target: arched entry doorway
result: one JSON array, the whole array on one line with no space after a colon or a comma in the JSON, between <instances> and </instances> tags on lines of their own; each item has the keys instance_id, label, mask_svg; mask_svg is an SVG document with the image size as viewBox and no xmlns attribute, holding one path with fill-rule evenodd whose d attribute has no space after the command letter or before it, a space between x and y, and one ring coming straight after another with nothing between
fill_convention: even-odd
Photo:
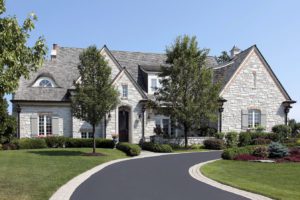
<instances>
[{"instance_id":1,"label":"arched entry doorway","mask_svg":"<svg viewBox=\"0 0 300 200\"><path fill-rule=\"evenodd\" d=\"M127 106L123 106L119 107L119 138L119 142L127 142L129 141L129 137L130 125L129 127L130 119L130 108Z\"/></svg>"}]
</instances>

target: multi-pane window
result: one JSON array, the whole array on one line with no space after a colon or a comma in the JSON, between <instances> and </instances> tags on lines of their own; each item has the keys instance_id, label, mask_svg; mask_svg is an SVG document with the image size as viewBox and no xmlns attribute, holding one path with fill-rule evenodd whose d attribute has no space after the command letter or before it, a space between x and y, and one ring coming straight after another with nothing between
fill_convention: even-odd
<instances>
[{"instance_id":1,"label":"multi-pane window","mask_svg":"<svg viewBox=\"0 0 300 200\"><path fill-rule=\"evenodd\" d=\"M49 115L41 114L43 115L39 115L39 135L51 135L52 133L52 120L50 115Z\"/></svg>"},{"instance_id":2,"label":"multi-pane window","mask_svg":"<svg viewBox=\"0 0 300 200\"><path fill-rule=\"evenodd\" d=\"M250 128L254 128L261 125L261 111L256 109L252 109L248 111L248 127Z\"/></svg>"},{"instance_id":3,"label":"multi-pane window","mask_svg":"<svg viewBox=\"0 0 300 200\"><path fill-rule=\"evenodd\" d=\"M93 133L91 132L81 132L81 138L93 138Z\"/></svg>"},{"instance_id":4,"label":"multi-pane window","mask_svg":"<svg viewBox=\"0 0 300 200\"><path fill-rule=\"evenodd\" d=\"M124 98L128 98L128 85L122 85L122 97Z\"/></svg>"},{"instance_id":5,"label":"multi-pane window","mask_svg":"<svg viewBox=\"0 0 300 200\"><path fill-rule=\"evenodd\" d=\"M39 86L42 87L53 87L52 83L48 80L46 79L44 79L40 81Z\"/></svg>"},{"instance_id":6,"label":"multi-pane window","mask_svg":"<svg viewBox=\"0 0 300 200\"><path fill-rule=\"evenodd\" d=\"M151 91L155 92L156 91L158 87L157 86L157 79L151 79Z\"/></svg>"},{"instance_id":7,"label":"multi-pane window","mask_svg":"<svg viewBox=\"0 0 300 200\"><path fill-rule=\"evenodd\" d=\"M156 117L155 119L155 123L156 127L161 129L162 130L164 134L170 134L171 132L171 130L170 119L166 117Z\"/></svg>"}]
</instances>

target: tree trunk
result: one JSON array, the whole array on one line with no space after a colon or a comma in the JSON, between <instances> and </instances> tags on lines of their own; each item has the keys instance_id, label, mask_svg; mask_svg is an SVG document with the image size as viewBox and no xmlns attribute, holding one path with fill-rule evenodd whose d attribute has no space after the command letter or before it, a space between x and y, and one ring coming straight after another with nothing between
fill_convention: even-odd
<instances>
[{"instance_id":1,"label":"tree trunk","mask_svg":"<svg viewBox=\"0 0 300 200\"><path fill-rule=\"evenodd\" d=\"M185 148L189 147L188 146L188 137L187 136L188 132L188 128L186 124L184 124L184 130L185 144Z\"/></svg>"},{"instance_id":2,"label":"tree trunk","mask_svg":"<svg viewBox=\"0 0 300 200\"><path fill-rule=\"evenodd\" d=\"M93 153L96 153L96 146L95 133L95 124L91 125L93 126Z\"/></svg>"}]
</instances>

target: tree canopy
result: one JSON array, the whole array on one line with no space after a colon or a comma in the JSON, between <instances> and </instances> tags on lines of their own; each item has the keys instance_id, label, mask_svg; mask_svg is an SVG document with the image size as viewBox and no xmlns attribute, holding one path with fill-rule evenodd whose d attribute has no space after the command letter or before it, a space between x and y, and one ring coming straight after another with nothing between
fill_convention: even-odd
<instances>
[{"instance_id":1,"label":"tree canopy","mask_svg":"<svg viewBox=\"0 0 300 200\"><path fill-rule=\"evenodd\" d=\"M79 58L80 62L78 68L80 76L80 81L74 84L76 87L74 96L72 98L72 105L73 115L78 118L91 124L93 127L94 144L93 153L95 153L95 127L106 115L110 111L115 108L118 103L118 98L119 94L112 84L111 73L111 69L98 49L94 46L90 46L80 54Z\"/></svg>"},{"instance_id":2,"label":"tree canopy","mask_svg":"<svg viewBox=\"0 0 300 200\"><path fill-rule=\"evenodd\" d=\"M219 91L220 87L219 84L214 84L212 70L206 66L206 61L208 50L206 49L199 49L196 37L190 37L186 35L182 37L178 37L172 45L166 49L167 59L167 64L170 66L162 66L162 72L160 76L162 79L161 83L162 87L158 91L157 96L158 112L171 117L171 119L176 121L178 125L183 128L185 137L185 146L187 146L187 133L191 130L200 128L202 122L206 120L216 120L217 103L219 95Z\"/></svg>"},{"instance_id":3,"label":"tree canopy","mask_svg":"<svg viewBox=\"0 0 300 200\"><path fill-rule=\"evenodd\" d=\"M43 37L39 37L35 43L35 45L31 47L27 46L27 42L30 36L30 32L35 28L34 23L37 19L36 15L32 13L25 20L20 26L15 16L4 16L6 9L4 0L0 0L0 67L0 98L6 93L11 93L18 88L18 82L21 76L28 78L31 71L35 71L38 67L42 65L47 49L45 45L45 41Z\"/></svg>"}]
</instances>

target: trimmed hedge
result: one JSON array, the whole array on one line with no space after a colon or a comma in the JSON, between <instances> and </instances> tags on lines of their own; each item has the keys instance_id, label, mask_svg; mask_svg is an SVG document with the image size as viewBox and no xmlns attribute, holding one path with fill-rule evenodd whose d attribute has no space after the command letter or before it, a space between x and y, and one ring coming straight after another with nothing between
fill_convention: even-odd
<instances>
[{"instance_id":1,"label":"trimmed hedge","mask_svg":"<svg viewBox=\"0 0 300 200\"><path fill-rule=\"evenodd\" d=\"M34 149L47 148L47 146L45 140L41 138L22 138L18 140L17 141L17 145L19 149Z\"/></svg>"},{"instance_id":2,"label":"trimmed hedge","mask_svg":"<svg viewBox=\"0 0 300 200\"><path fill-rule=\"evenodd\" d=\"M66 139L65 137L61 136L49 136L45 138L45 141L48 147L53 148L60 148L64 147L64 146Z\"/></svg>"},{"instance_id":3,"label":"trimmed hedge","mask_svg":"<svg viewBox=\"0 0 300 200\"><path fill-rule=\"evenodd\" d=\"M140 154L141 150L141 148L137 145L136 144L132 144L125 142L121 142L116 145L116 147L117 149L124 152L129 156L136 156Z\"/></svg>"},{"instance_id":4,"label":"trimmed hedge","mask_svg":"<svg viewBox=\"0 0 300 200\"><path fill-rule=\"evenodd\" d=\"M220 150L225 148L225 145L224 140L220 139L207 139L209 140L205 140L203 143L206 150L207 149Z\"/></svg>"},{"instance_id":5,"label":"trimmed hedge","mask_svg":"<svg viewBox=\"0 0 300 200\"><path fill-rule=\"evenodd\" d=\"M222 158L228 160L232 160L236 157L243 154L247 154L252 155L256 147L257 146L246 146L244 147L239 147L239 148L237 147L225 149L222 154Z\"/></svg>"},{"instance_id":6,"label":"trimmed hedge","mask_svg":"<svg viewBox=\"0 0 300 200\"><path fill-rule=\"evenodd\" d=\"M65 147L74 148L89 147L93 147L93 139L91 138L86 139L80 138L65 138ZM113 140L110 139L96 138L96 147L99 148L114 148L115 144L114 144Z\"/></svg>"},{"instance_id":7,"label":"trimmed hedge","mask_svg":"<svg viewBox=\"0 0 300 200\"><path fill-rule=\"evenodd\" d=\"M144 150L155 152L168 153L173 152L173 150L171 146L167 144L158 144L150 142L144 142L141 144L141 148Z\"/></svg>"}]
</instances>

